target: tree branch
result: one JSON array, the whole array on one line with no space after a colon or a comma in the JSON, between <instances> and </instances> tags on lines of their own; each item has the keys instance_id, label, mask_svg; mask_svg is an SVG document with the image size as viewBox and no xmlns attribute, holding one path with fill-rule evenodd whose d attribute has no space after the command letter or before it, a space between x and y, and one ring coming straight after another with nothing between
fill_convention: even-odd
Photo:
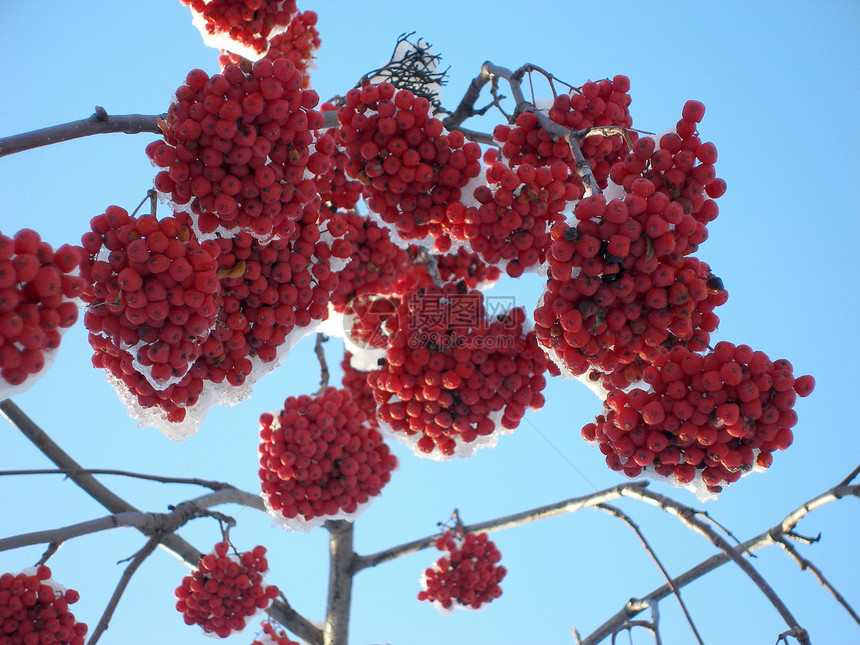
<instances>
[{"instance_id":1,"label":"tree branch","mask_svg":"<svg viewBox=\"0 0 860 645\"><path fill-rule=\"evenodd\" d=\"M83 490L103 506L113 513L142 513L98 481L60 447L12 401L8 399L0 402L0 412L32 442L47 457L61 469L69 471L69 477ZM289 604L285 601L274 601L267 611L272 618L311 645L322 645L322 630L291 608ZM196 568L202 553L181 537L175 534L162 536L159 546L166 549L190 568ZM206 503L208 495L194 500L202 504ZM155 533L149 533L141 529L144 534L152 537Z\"/></svg>"},{"instance_id":2,"label":"tree branch","mask_svg":"<svg viewBox=\"0 0 860 645\"><path fill-rule=\"evenodd\" d=\"M326 621L323 631L323 645L347 645L352 585L354 572L353 563L355 556L353 548L353 523L345 520L328 520L324 526L329 531L330 559L329 584Z\"/></svg>"},{"instance_id":3,"label":"tree branch","mask_svg":"<svg viewBox=\"0 0 860 645\"><path fill-rule=\"evenodd\" d=\"M653 560L663 575L675 596L699 644L704 645L702 638L698 631L678 588L673 585L671 577L666 569L645 537L637 523L629 516L619 509L609 504L598 504L596 508L603 510L619 518L635 532L643 547ZM656 623L653 630L656 636L658 632Z\"/></svg>"},{"instance_id":4,"label":"tree branch","mask_svg":"<svg viewBox=\"0 0 860 645\"><path fill-rule=\"evenodd\" d=\"M78 470L62 469L23 469L17 470L0 471L0 476L38 475L49 474L62 474L67 475L78 474L101 475L114 475L165 483L171 483L196 485L216 490L224 488L233 488L230 484L203 479L174 477L145 474L115 469L82 469Z\"/></svg>"},{"instance_id":5,"label":"tree branch","mask_svg":"<svg viewBox=\"0 0 860 645\"><path fill-rule=\"evenodd\" d=\"M464 531L472 533L491 532L511 528L537 520L577 511L583 508L591 507L621 497L627 489L644 489L648 482L640 481L626 483L585 496L573 498L552 504L528 510L492 520L462 527ZM414 553L433 546L438 535L434 534L369 555L363 556L359 555L355 558L352 571L354 573L370 567Z\"/></svg>"},{"instance_id":6,"label":"tree branch","mask_svg":"<svg viewBox=\"0 0 860 645\"><path fill-rule=\"evenodd\" d=\"M809 645L808 636L790 611L763 576L726 541L707 524L696 517L696 511L669 498L649 491L625 491L625 494L658 506L664 510L680 519L683 524L706 537L716 546L725 552L749 577L755 583L785 621L790 629L796 630L798 641L803 645Z\"/></svg>"},{"instance_id":7,"label":"tree branch","mask_svg":"<svg viewBox=\"0 0 860 645\"><path fill-rule=\"evenodd\" d=\"M159 543L161 538L160 534L156 533L148 541L141 550L134 555L132 560L123 573L113 594L112 595L100 620L88 641L88 645L96 645L101 635L108 627L109 622L121 597L131 578L137 569L148 556L152 554Z\"/></svg>"},{"instance_id":8,"label":"tree branch","mask_svg":"<svg viewBox=\"0 0 860 645\"><path fill-rule=\"evenodd\" d=\"M163 537L176 531L190 520L211 515L207 509L213 506L230 503L234 503L266 512L263 502L259 496L230 487L179 504L169 513L128 512L115 514L60 528L28 533L0 539L0 551L43 543L61 543L73 538L115 528L132 527L151 535L159 534Z\"/></svg>"},{"instance_id":9,"label":"tree branch","mask_svg":"<svg viewBox=\"0 0 860 645\"><path fill-rule=\"evenodd\" d=\"M141 115L137 114L109 116L103 107L97 106L93 115L88 118L6 137L0 139L0 157L65 141L97 134L112 133L138 134L142 133L163 134L157 123L158 119L164 119L167 115Z\"/></svg>"},{"instance_id":10,"label":"tree branch","mask_svg":"<svg viewBox=\"0 0 860 645\"><path fill-rule=\"evenodd\" d=\"M747 554L769 545L775 544L777 539L774 535L781 535L789 531L804 517L812 511L826 504L848 496L860 497L860 485L851 486L839 485L817 496L786 516L784 520L772 528L740 544L734 549L737 554ZM596 645L610 635L615 627L629 620L655 603L673 593L670 585L666 584L637 599L631 599L627 604L584 639L577 638L577 645ZM721 552L703 561L673 579L672 586L680 588L694 581L731 560L729 553Z\"/></svg>"},{"instance_id":11,"label":"tree branch","mask_svg":"<svg viewBox=\"0 0 860 645\"><path fill-rule=\"evenodd\" d=\"M802 570L808 569L816 578L819 582L846 610L853 619L860 625L860 617L845 599L825 577L819 568L813 563L805 558L789 543L785 537L783 537L777 540L778 545L783 548L789 556L796 561Z\"/></svg>"}]
</instances>

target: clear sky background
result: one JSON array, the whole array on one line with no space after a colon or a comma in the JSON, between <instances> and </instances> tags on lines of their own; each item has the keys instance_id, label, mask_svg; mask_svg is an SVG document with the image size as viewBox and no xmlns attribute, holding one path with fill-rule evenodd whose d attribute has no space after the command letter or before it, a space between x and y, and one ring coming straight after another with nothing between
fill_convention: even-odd
<instances>
[{"instance_id":1,"label":"clear sky background","mask_svg":"<svg viewBox=\"0 0 860 645\"><path fill-rule=\"evenodd\" d=\"M633 126L657 132L675 124L686 99L699 99L708 107L699 132L719 148L718 171L729 187L699 255L722 278L730 294L715 339L743 343L794 363L796 375L812 373L818 382L812 397L799 400L795 443L763 474L753 474L730 486L718 500L701 504L690 492L655 483L653 489L706 510L742 540L765 530L805 501L840 481L858 462L858 353L860 306L856 125L860 116L860 6L855 2L507 2L306 1L299 8L318 11L322 44L311 83L323 99L347 91L362 74L386 61L399 34L414 31L433 44L451 70L442 101L453 108L485 59L513 69L529 61L574 84L624 73L631 78ZM483 611L444 616L415 599L420 573L436 559L435 549L360 573L354 584L351 642L402 645L572 643L571 627L586 635L628 601L662 584L661 576L627 527L597 511L587 510L493 535L508 570L501 597ZM204 46L187 9L174 0L70 1L0 1L0 137L89 116L97 104L113 114L165 112L174 90L194 66L216 73L217 52ZM356 549L365 554L433 533L456 506L469 524L594 491L624 481L578 433L601 409L601 401L576 381L551 380L544 410L529 414L516 432L468 460L426 462L395 445L401 465L382 495L356 523ZM14 400L84 466L222 480L256 493L257 416L280 406L286 396L314 392L319 378L311 338L299 343L283 366L258 384L251 398L235 407L212 409L198 435L180 444L131 421L101 372L91 367L84 328L80 322L65 336L54 366L40 382ZM91 218L113 203L133 210L150 186L154 172L143 149L155 136L115 134L83 139L0 159L0 230L8 234L30 226L55 246L79 240ZM313 620L323 619L328 559L325 530L288 534L255 510L224 507L239 520L230 537L241 550L262 543L270 549L270 582L278 584L296 609ZM102 643L212 643L197 627L185 627L172 594L188 568L159 550L136 573ZM682 591L706 643L774 643L785 624L740 571L728 565ZM145 541L131 528L71 540L49 562L58 580L81 591L76 615L93 629L129 558ZM102 516L105 510L61 476L0 477L0 536L56 527ZM772 546L751 562L768 577L816 644L847 644L860 640L859 628L812 577ZM822 541L803 550L857 608L860 602L857 500L847 499L816 512L798 530ZM629 500L620 505L637 521L673 575L715 552L713 546L658 510ZM103 481L138 508L159 512L203 490L106 476ZM0 470L51 467L41 453L6 422L0 423ZM693 641L672 598L661 603L664 643ZM518 303L533 309L541 284L534 278L500 282L491 294L516 296ZM220 538L216 521L199 518L179 533L204 551ZM0 552L0 573L30 567L43 552L39 547ZM326 349L334 383L339 376L340 344L332 340ZM256 623L226 643L250 643ZM495 114L472 126L490 131L499 118ZM641 632L634 643L654 642Z\"/></svg>"}]
</instances>

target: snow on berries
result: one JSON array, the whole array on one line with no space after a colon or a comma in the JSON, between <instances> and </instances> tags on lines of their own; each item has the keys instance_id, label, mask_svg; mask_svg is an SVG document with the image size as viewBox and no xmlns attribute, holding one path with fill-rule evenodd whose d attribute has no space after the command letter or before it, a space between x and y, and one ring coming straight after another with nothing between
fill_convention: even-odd
<instances>
[{"instance_id":1,"label":"snow on berries","mask_svg":"<svg viewBox=\"0 0 860 645\"><path fill-rule=\"evenodd\" d=\"M273 38L284 31L290 23L297 10L295 0L179 0L192 10L192 22L200 32L206 45L236 53L250 59L255 59L266 53Z\"/></svg>"},{"instance_id":2,"label":"snow on berries","mask_svg":"<svg viewBox=\"0 0 860 645\"><path fill-rule=\"evenodd\" d=\"M157 191L168 198L176 208L189 211L198 232L210 238L215 232L228 236L240 231L248 232L262 240L293 235L298 221L308 214L317 215L321 201L315 178L329 170L334 146L334 136L315 132L323 125L321 113L313 109L319 101L315 91L302 89L303 76L287 58L257 60L248 75L235 65L227 65L222 72L211 77L198 68L189 72L183 85L178 88L162 127L164 138L147 145L146 151L153 163L162 169L155 177L154 184Z\"/></svg>"},{"instance_id":3,"label":"snow on berries","mask_svg":"<svg viewBox=\"0 0 860 645\"><path fill-rule=\"evenodd\" d=\"M52 579L51 569L43 564L17 574L7 573L0 575L0 643L7 645L30 645L34 643L55 643L59 645L83 645L88 628L85 623L78 622L68 606L78 601L80 595L73 589L67 589Z\"/></svg>"},{"instance_id":4,"label":"snow on berries","mask_svg":"<svg viewBox=\"0 0 860 645\"><path fill-rule=\"evenodd\" d=\"M58 349L62 334L78 320L78 306L76 302L84 290L85 280L78 275L79 265L83 258L82 248L63 244L56 251L32 229L22 229L10 237L0 232L0 398L5 398L24 391L41 377Z\"/></svg>"},{"instance_id":5,"label":"snow on berries","mask_svg":"<svg viewBox=\"0 0 860 645\"><path fill-rule=\"evenodd\" d=\"M261 624L261 629L262 633L258 633L254 638L250 645L301 645L296 641L292 640L280 626L269 620L264 620Z\"/></svg>"},{"instance_id":6,"label":"snow on berries","mask_svg":"<svg viewBox=\"0 0 860 645\"><path fill-rule=\"evenodd\" d=\"M500 584L507 572L499 563L502 555L486 533L477 534L458 530L447 530L434 544L443 554L432 567L425 570L421 580L422 589L417 596L419 600L432 602L444 614L458 608L481 609L502 594Z\"/></svg>"},{"instance_id":7,"label":"snow on berries","mask_svg":"<svg viewBox=\"0 0 860 645\"><path fill-rule=\"evenodd\" d=\"M696 353L680 345L674 346L645 369L643 377L649 388L612 389L607 396L603 414L582 429L582 437L597 444L612 469L634 478L644 472L667 478L676 485L690 486L701 495L714 494L756 467L764 469L771 465L773 452L787 449L793 441L792 427L797 423L797 414L793 409L797 396L811 394L815 382L810 376L794 377L791 363L783 359L772 361L762 352L753 350L748 346L721 341L707 354Z\"/></svg>"},{"instance_id":8,"label":"snow on berries","mask_svg":"<svg viewBox=\"0 0 860 645\"><path fill-rule=\"evenodd\" d=\"M369 423L366 411L359 407L351 390L328 387L314 396L288 397L278 415L265 413L260 416L260 475L263 500L271 515L286 528L293 530L308 530L330 519L353 519L363 511L388 482L398 461L383 440L382 435Z\"/></svg>"},{"instance_id":9,"label":"snow on berries","mask_svg":"<svg viewBox=\"0 0 860 645\"><path fill-rule=\"evenodd\" d=\"M528 408L540 409L544 402L542 391L546 383L544 373L550 363L538 346L533 333L524 329L525 312L521 307L487 315L483 294L460 283L448 283L440 287L430 286L406 294L387 324L393 330L382 367L368 375L368 382L374 391L381 428L397 440L406 443L417 455L439 460L472 455L477 448L495 445L499 435L513 432Z\"/></svg>"}]
</instances>

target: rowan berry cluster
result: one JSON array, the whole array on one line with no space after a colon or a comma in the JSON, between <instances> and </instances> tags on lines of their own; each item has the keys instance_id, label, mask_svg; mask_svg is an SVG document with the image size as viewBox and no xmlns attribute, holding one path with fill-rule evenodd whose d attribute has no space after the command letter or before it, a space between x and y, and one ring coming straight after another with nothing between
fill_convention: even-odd
<instances>
[{"instance_id":1,"label":"rowan berry cluster","mask_svg":"<svg viewBox=\"0 0 860 645\"><path fill-rule=\"evenodd\" d=\"M460 607L480 609L503 593L499 585L507 573L505 567L499 565L501 554L493 542L489 540L486 533L479 534L449 530L437 539L435 547L444 553L436 563L425 571L421 581L423 589L418 594L418 600L433 602L441 611Z\"/></svg>"},{"instance_id":2,"label":"rowan berry cluster","mask_svg":"<svg viewBox=\"0 0 860 645\"><path fill-rule=\"evenodd\" d=\"M430 102L406 89L396 90L392 84L385 82L350 90L337 114L340 125L337 131L338 143L343 146L348 159L345 169L348 176L361 182L368 207L385 222L394 226L399 236L406 240L434 240L437 251L446 252L450 247L450 241L446 236L444 225L446 206L461 199L461 188L480 173L480 147L475 143L467 143L459 131L444 134L442 122L430 115Z\"/></svg>"},{"instance_id":3,"label":"rowan berry cluster","mask_svg":"<svg viewBox=\"0 0 860 645\"><path fill-rule=\"evenodd\" d=\"M211 35L218 34L251 49L259 54L264 54L269 46L269 38L273 31L290 24L290 20L296 11L295 0L179 0L183 4L188 6L203 19L206 32Z\"/></svg>"},{"instance_id":4,"label":"rowan berry cluster","mask_svg":"<svg viewBox=\"0 0 860 645\"><path fill-rule=\"evenodd\" d=\"M389 480L397 461L380 434L368 421L366 412L357 405L350 390L328 387L318 394L287 398L281 411L276 415L265 413L260 416L260 475L263 498L271 514L287 528L306 530L327 520L341 517L354 518L378 494Z\"/></svg>"},{"instance_id":5,"label":"rowan berry cluster","mask_svg":"<svg viewBox=\"0 0 860 645\"><path fill-rule=\"evenodd\" d=\"M174 217L158 220L153 216L130 217L127 211L117 206L111 206L90 221L92 230L82 236L82 244L88 256L82 265L82 274L89 281L80 297L89 305L83 321L89 331L91 345L99 352L110 353L112 348L132 353L138 364L136 372L143 375L156 390L183 379L200 353L201 343L208 338L216 319L221 288L217 270L216 253L201 247L190 229L182 226Z\"/></svg>"},{"instance_id":6,"label":"rowan berry cluster","mask_svg":"<svg viewBox=\"0 0 860 645\"><path fill-rule=\"evenodd\" d=\"M312 109L319 103L315 91L302 89L303 77L290 60L282 57L275 60L262 59L254 63L250 74L245 74L238 66L230 65L211 77L201 70L192 70L178 89L163 126L164 138L147 145L146 152L155 165L164 169L154 179L156 190L169 196L174 204L191 212L197 231L207 234L246 231L265 241L273 236L290 238L304 215L318 213L321 199L315 178L329 169L335 146L333 135L315 133L322 125L322 114Z\"/></svg>"},{"instance_id":7,"label":"rowan berry cluster","mask_svg":"<svg viewBox=\"0 0 860 645\"><path fill-rule=\"evenodd\" d=\"M661 354L645 369L643 377L650 389L610 390L605 402L605 412L581 430L586 441L597 442L610 468L636 478L645 468L685 486L700 477L710 493L719 493L723 483L732 483L755 466L766 468L772 463L772 452L788 448L793 439L792 428L798 420L793 409L797 395L808 396L815 385L812 376L794 377L791 363L784 359L772 361L762 351L753 351L749 346L720 341L711 352L701 355L678 344Z\"/></svg>"},{"instance_id":8,"label":"rowan berry cluster","mask_svg":"<svg viewBox=\"0 0 860 645\"><path fill-rule=\"evenodd\" d=\"M83 645L88 625L78 622L68 606L78 601L79 595L77 591L65 588L53 580L50 568L44 565L17 574L7 573L0 575L0 645L37 645L42 644L73 645Z\"/></svg>"},{"instance_id":9,"label":"rowan berry cluster","mask_svg":"<svg viewBox=\"0 0 860 645\"><path fill-rule=\"evenodd\" d=\"M262 634L258 633L250 645L300 645L298 642L294 641L287 635L285 631L270 621L266 620L261 623Z\"/></svg>"},{"instance_id":10,"label":"rowan berry cluster","mask_svg":"<svg viewBox=\"0 0 860 645\"><path fill-rule=\"evenodd\" d=\"M84 254L78 246L62 245L56 251L32 229L22 229L10 237L0 233L0 397L4 398L44 373L47 359L59 346L62 333L76 322L78 315L76 300L83 292L86 281L76 274Z\"/></svg>"},{"instance_id":11,"label":"rowan berry cluster","mask_svg":"<svg viewBox=\"0 0 860 645\"><path fill-rule=\"evenodd\" d=\"M318 17L314 11L303 11L295 14L284 32L271 37L265 57L273 61L282 57L289 59L303 76L303 88L308 88L310 83L309 68L313 60L315 52L319 49L321 43L318 31L315 27ZM225 51L219 56L219 62L222 68L230 64L241 65L246 64L246 59L236 54Z\"/></svg>"},{"instance_id":12,"label":"rowan berry cluster","mask_svg":"<svg viewBox=\"0 0 860 645\"><path fill-rule=\"evenodd\" d=\"M264 585L263 576L268 570L265 546L256 546L250 551L228 553L233 545L223 540L215 545L212 552L201 557L196 569L185 577L173 593L177 599L176 608L183 616L185 623L189 625L196 624L201 626L205 632L224 638L245 628L246 619L269 606L280 590L274 585Z\"/></svg>"},{"instance_id":13,"label":"rowan berry cluster","mask_svg":"<svg viewBox=\"0 0 860 645\"><path fill-rule=\"evenodd\" d=\"M686 104L677 128L685 137L672 133L662 136L658 150L652 138L639 138L629 153L611 167L610 177L620 185L624 195L610 200L598 193L576 203L573 221L553 224L548 258L549 276L543 299L535 312L536 332L541 343L575 376L595 369L604 386L623 387L640 379L642 368L651 362L655 348L668 341L686 343L692 350L704 350L720 319L712 311L727 300L728 294L707 265L691 255L707 237L706 224L718 215L717 203L706 197L705 179L709 188L721 182L713 177L716 151L712 143L703 144L696 134L696 122L685 117L703 118L703 105L692 100Z\"/></svg>"},{"instance_id":14,"label":"rowan berry cluster","mask_svg":"<svg viewBox=\"0 0 860 645\"><path fill-rule=\"evenodd\" d=\"M398 284L407 270L408 258L406 251L393 243L388 229L381 227L372 220L353 211L348 211L343 214L348 222L344 237L352 246L349 263L338 275L339 283L331 298L331 302L335 311L342 312L357 296L378 295L389 295L395 293Z\"/></svg>"},{"instance_id":15,"label":"rowan berry cluster","mask_svg":"<svg viewBox=\"0 0 860 645\"><path fill-rule=\"evenodd\" d=\"M506 433L515 430L527 408L540 409L544 402L542 391L546 383L544 373L550 363L537 344L533 333L523 329L525 314L521 307L492 317L486 315L483 294L460 283L448 283L440 287L432 286L406 294L387 323L392 330L383 366L368 376L368 382L374 391L379 420L387 425L394 437L410 446L417 454L438 459L470 455L478 447L495 444L498 432Z\"/></svg>"},{"instance_id":16,"label":"rowan berry cluster","mask_svg":"<svg viewBox=\"0 0 860 645\"><path fill-rule=\"evenodd\" d=\"M467 207L463 203L449 206L447 214L453 239L468 240L473 248L487 263L502 265L510 276L518 277L526 270L543 262L549 241L548 230L570 203L584 196L584 186L578 174L577 163L569 144L545 127L534 112L523 112L517 116L513 126L499 125L494 129L494 137L501 146L500 155L490 150L484 157L487 164L485 172L486 184L475 189L473 195L479 206ZM628 127L633 123L626 106L630 103L628 78L617 75L613 80L586 83L581 90L557 97L549 113L550 119L567 128L582 129L594 126ZM605 187L610 164L620 157L625 148L622 136L585 137L582 147L586 160L590 162L599 185Z\"/></svg>"}]
</instances>

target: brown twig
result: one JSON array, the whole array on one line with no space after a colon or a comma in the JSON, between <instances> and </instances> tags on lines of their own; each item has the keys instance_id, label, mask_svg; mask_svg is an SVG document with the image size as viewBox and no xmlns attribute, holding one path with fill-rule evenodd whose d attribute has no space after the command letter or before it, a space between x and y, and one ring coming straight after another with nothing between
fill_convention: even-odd
<instances>
[{"instance_id":1,"label":"brown twig","mask_svg":"<svg viewBox=\"0 0 860 645\"><path fill-rule=\"evenodd\" d=\"M698 643L704 645L702 638L681 596L680 590L672 583L672 579L668 572L645 537L637 523L634 522L632 518L616 507L608 504L598 504L596 508L603 510L619 518L635 532L645 550L655 563L667 582L677 599L682 611L690 626ZM657 631L656 625L653 631L656 635Z\"/></svg>"},{"instance_id":2,"label":"brown twig","mask_svg":"<svg viewBox=\"0 0 860 645\"><path fill-rule=\"evenodd\" d=\"M162 134L156 120L166 118L166 115L141 115L137 114L109 116L103 107L97 106L93 115L88 118L6 137L0 139L0 157L77 138L106 133L114 133L137 134L141 133Z\"/></svg>"},{"instance_id":3,"label":"brown twig","mask_svg":"<svg viewBox=\"0 0 860 645\"><path fill-rule=\"evenodd\" d=\"M0 402L0 412L34 444L44 454L60 468L75 473L68 475L80 488L112 513L140 512L89 474L57 444L13 402L9 399ZM322 630L290 607L288 603L276 601L267 610L268 615L311 645L322 645L323 641ZM190 568L195 569L202 553L177 534L164 535L159 545L169 551ZM196 498L198 502L204 498Z\"/></svg>"},{"instance_id":4,"label":"brown twig","mask_svg":"<svg viewBox=\"0 0 860 645\"><path fill-rule=\"evenodd\" d=\"M648 482L640 481L626 483L585 496L577 497L484 522L463 526L464 532L477 533L486 533L511 528L537 520L578 511L583 508L591 507L621 497L626 489L644 489ZM364 556L357 555L352 568L353 573L432 547L438 535L434 534L372 554Z\"/></svg>"},{"instance_id":5,"label":"brown twig","mask_svg":"<svg viewBox=\"0 0 860 645\"><path fill-rule=\"evenodd\" d=\"M65 469L22 469L20 470L12 470L0 471L0 476L40 475L49 474L61 474L69 476L82 474L97 475L114 475L165 483L196 485L215 490L232 487L226 483L200 479L152 475L114 469L81 469L77 470Z\"/></svg>"},{"instance_id":6,"label":"brown twig","mask_svg":"<svg viewBox=\"0 0 860 645\"><path fill-rule=\"evenodd\" d=\"M96 645L101 635L108 627L109 622L131 578L135 572L147 557L152 554L159 543L161 538L160 534L156 533L147 542L142 549L137 552L132 558L122 575L108 603L102 616L88 641L88 645Z\"/></svg>"},{"instance_id":7,"label":"brown twig","mask_svg":"<svg viewBox=\"0 0 860 645\"><path fill-rule=\"evenodd\" d=\"M860 625L860 617L846 600L826 578L821 570L814 563L803 557L784 537L777 540L777 544L791 557L796 561L802 570L809 570L816 578L819 582L846 610L853 619Z\"/></svg>"}]
</instances>

